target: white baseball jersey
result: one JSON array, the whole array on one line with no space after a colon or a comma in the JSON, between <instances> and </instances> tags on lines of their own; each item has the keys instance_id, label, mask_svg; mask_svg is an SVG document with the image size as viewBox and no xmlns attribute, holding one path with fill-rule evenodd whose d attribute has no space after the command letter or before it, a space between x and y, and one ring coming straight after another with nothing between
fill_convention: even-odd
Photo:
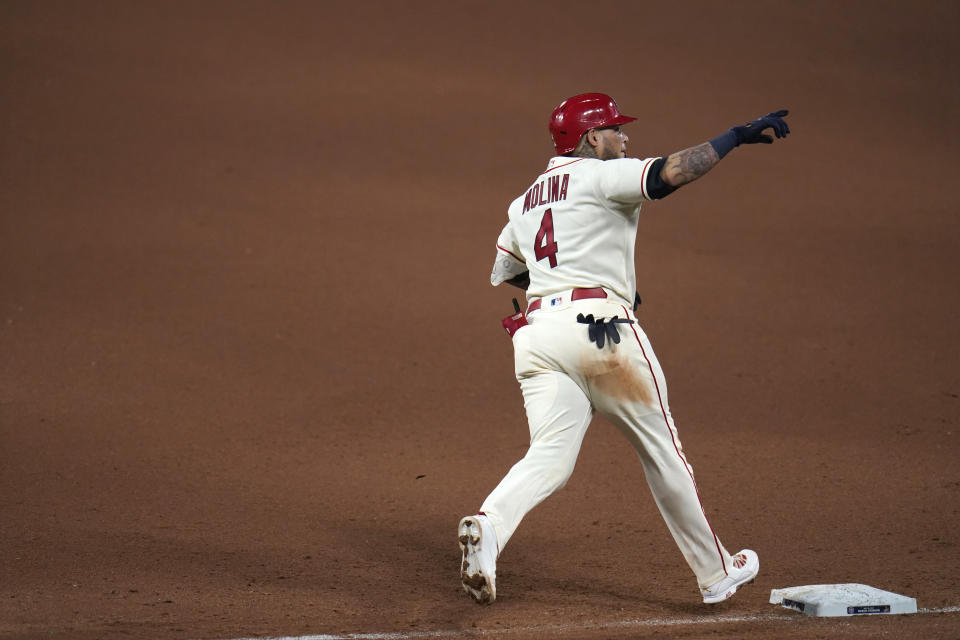
<instances>
[{"instance_id":1,"label":"white baseball jersey","mask_svg":"<svg viewBox=\"0 0 960 640\"><path fill-rule=\"evenodd\" d=\"M634 252L639 212L642 203L650 198L646 190L648 171L657 158L641 159L629 158L606 160L564 157L552 157L547 168L523 194L511 203L508 210L509 220L500 235L497 244L498 253L491 276L491 284L497 285L527 270L531 277L526 297L532 299L574 288L604 287L632 305L636 287Z\"/></svg>"}]
</instances>

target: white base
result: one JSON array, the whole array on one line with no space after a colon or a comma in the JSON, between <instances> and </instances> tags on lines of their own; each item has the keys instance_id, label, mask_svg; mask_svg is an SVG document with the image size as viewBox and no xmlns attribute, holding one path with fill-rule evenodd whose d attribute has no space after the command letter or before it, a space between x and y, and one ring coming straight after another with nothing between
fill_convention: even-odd
<instances>
[{"instance_id":1,"label":"white base","mask_svg":"<svg viewBox=\"0 0 960 640\"><path fill-rule=\"evenodd\" d=\"M804 587L791 587L770 590L770 604L778 604L810 616L851 616L871 614L917 613L917 600L863 584L812 584Z\"/></svg>"},{"instance_id":2,"label":"white base","mask_svg":"<svg viewBox=\"0 0 960 640\"><path fill-rule=\"evenodd\" d=\"M861 584L841 584L811 585L777 589L772 589L769 603L800 611L806 615L828 617L874 614L905 614L917 612L916 599Z\"/></svg>"}]
</instances>

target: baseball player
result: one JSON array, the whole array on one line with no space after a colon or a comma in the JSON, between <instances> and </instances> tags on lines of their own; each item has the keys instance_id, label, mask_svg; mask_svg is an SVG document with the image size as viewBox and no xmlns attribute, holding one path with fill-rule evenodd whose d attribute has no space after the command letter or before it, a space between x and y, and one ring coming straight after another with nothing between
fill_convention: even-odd
<instances>
[{"instance_id":1,"label":"baseball player","mask_svg":"<svg viewBox=\"0 0 960 640\"><path fill-rule=\"evenodd\" d=\"M628 136L620 127L636 119L621 114L613 98L597 92L567 98L553 111L549 126L557 153L544 170L508 208L508 221L499 237L491 281L495 286L505 282L526 290L528 307L503 321L514 342L516 377L522 389L531 437L529 449L482 504L479 513L461 519L457 532L462 553L461 577L464 590L479 603L491 603L496 599L496 562L525 514L564 485L574 469L583 437L596 410L624 433L639 455L649 487L674 540L696 576L704 603L723 602L758 574L759 559L749 548L732 555L724 548L705 515L691 466L685 456L668 404L665 377L649 341L635 318L634 247L641 204L662 198L709 172L730 150L742 144L768 143L789 133L784 109L732 129L709 141L662 158L626 158Z\"/></svg>"}]
</instances>

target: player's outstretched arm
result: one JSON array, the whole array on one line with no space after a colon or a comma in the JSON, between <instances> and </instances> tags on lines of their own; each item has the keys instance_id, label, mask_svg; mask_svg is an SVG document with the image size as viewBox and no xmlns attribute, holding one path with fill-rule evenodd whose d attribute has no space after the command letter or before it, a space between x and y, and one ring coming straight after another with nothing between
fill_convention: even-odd
<instances>
[{"instance_id":1,"label":"player's outstretched arm","mask_svg":"<svg viewBox=\"0 0 960 640\"><path fill-rule=\"evenodd\" d=\"M711 170L730 151L741 144L772 143L774 138L762 132L771 128L777 138L785 138L790 132L788 124L782 119L788 114L788 110L779 110L740 126L736 126L708 142L671 154L666 160L661 170L661 179L673 188L678 188L701 177Z\"/></svg>"}]
</instances>

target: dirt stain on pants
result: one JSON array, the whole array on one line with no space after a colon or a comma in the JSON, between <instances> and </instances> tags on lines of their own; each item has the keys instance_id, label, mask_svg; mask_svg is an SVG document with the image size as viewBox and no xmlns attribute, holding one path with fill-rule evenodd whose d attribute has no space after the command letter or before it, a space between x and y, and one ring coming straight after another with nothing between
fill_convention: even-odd
<instances>
[{"instance_id":1,"label":"dirt stain on pants","mask_svg":"<svg viewBox=\"0 0 960 640\"><path fill-rule=\"evenodd\" d=\"M644 377L626 358L613 354L609 354L597 359L592 358L585 361L581 368L582 373L595 390L613 398L642 403L648 406L653 406L653 397L649 382Z\"/></svg>"}]
</instances>

